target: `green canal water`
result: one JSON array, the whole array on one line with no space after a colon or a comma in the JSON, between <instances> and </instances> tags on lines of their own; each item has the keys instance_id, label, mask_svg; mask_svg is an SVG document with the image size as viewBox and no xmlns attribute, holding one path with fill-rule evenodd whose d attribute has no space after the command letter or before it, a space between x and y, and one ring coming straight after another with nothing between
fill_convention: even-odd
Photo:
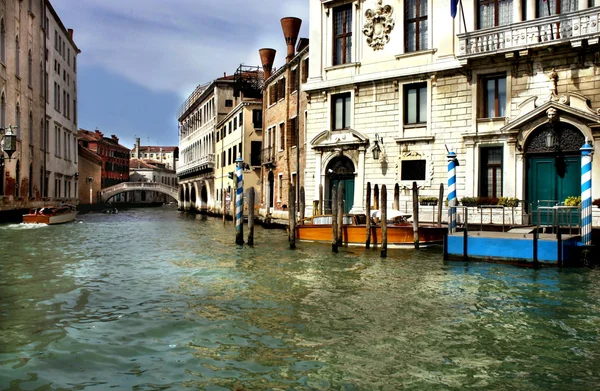
<instances>
[{"instance_id":1,"label":"green canal water","mask_svg":"<svg viewBox=\"0 0 600 391\"><path fill-rule=\"evenodd\" d=\"M170 208L128 210L115 215L93 214L80 216L77 222L60 226L31 227L17 224L0 224L0 389L5 390L415 390L592 390L600 388L600 270L551 268L535 269L483 263L443 263L440 250L390 250L388 259L381 260L377 251L350 247L333 256L330 246L300 243L296 252L288 249L285 231L257 228L255 248L234 246L235 232L230 222L224 227L219 219L185 215Z\"/></svg>"}]
</instances>

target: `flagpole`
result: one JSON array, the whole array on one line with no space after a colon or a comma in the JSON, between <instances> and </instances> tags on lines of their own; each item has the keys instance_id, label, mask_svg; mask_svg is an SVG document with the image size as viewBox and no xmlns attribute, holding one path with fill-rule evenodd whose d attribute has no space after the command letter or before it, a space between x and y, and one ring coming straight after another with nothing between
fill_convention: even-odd
<instances>
[{"instance_id":1,"label":"flagpole","mask_svg":"<svg viewBox=\"0 0 600 391\"><path fill-rule=\"evenodd\" d=\"M462 3L462 0L459 0L459 3L462 17L463 21L464 29L464 33L467 33L466 20L465 21L464 11Z\"/></svg>"}]
</instances>

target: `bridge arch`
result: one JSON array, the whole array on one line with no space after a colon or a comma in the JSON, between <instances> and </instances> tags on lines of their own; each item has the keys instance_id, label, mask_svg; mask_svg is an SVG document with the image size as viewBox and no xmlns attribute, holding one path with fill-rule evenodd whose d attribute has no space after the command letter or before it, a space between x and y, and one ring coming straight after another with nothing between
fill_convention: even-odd
<instances>
[{"instance_id":1,"label":"bridge arch","mask_svg":"<svg viewBox=\"0 0 600 391\"><path fill-rule=\"evenodd\" d=\"M116 185L109 187L100 190L100 202L106 202L116 195L121 193L133 191L152 191L168 195L177 201L178 195L177 188L158 182L123 182Z\"/></svg>"}]
</instances>

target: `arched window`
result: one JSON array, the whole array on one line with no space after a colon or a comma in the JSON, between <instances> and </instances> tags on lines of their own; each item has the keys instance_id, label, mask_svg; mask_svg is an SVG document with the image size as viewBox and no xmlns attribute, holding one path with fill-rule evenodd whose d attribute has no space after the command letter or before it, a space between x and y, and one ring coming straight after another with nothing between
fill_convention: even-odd
<instances>
[{"instance_id":1,"label":"arched window","mask_svg":"<svg viewBox=\"0 0 600 391\"><path fill-rule=\"evenodd\" d=\"M0 20L0 61L5 62L6 56L6 35L5 24L4 19Z\"/></svg>"},{"instance_id":2,"label":"arched window","mask_svg":"<svg viewBox=\"0 0 600 391\"><path fill-rule=\"evenodd\" d=\"M29 143L30 145L34 145L33 126L33 118L31 110L29 113L29 125L28 123L29 129Z\"/></svg>"},{"instance_id":3,"label":"arched window","mask_svg":"<svg viewBox=\"0 0 600 391\"><path fill-rule=\"evenodd\" d=\"M46 144L46 140L44 128L44 121L45 120L41 119L40 126L40 139L39 146L40 144L40 149L45 152L47 147Z\"/></svg>"},{"instance_id":4,"label":"arched window","mask_svg":"<svg viewBox=\"0 0 600 391\"><path fill-rule=\"evenodd\" d=\"M16 36L15 45L15 72L16 76L20 76L20 47L19 38L20 37Z\"/></svg>"},{"instance_id":5,"label":"arched window","mask_svg":"<svg viewBox=\"0 0 600 391\"><path fill-rule=\"evenodd\" d=\"M32 60L33 62L31 50L29 50L28 55L28 86L31 87L32 87Z\"/></svg>"},{"instance_id":6,"label":"arched window","mask_svg":"<svg viewBox=\"0 0 600 391\"><path fill-rule=\"evenodd\" d=\"M6 101L4 91L0 99L0 127L5 128L6 126Z\"/></svg>"},{"instance_id":7,"label":"arched window","mask_svg":"<svg viewBox=\"0 0 600 391\"><path fill-rule=\"evenodd\" d=\"M21 114L19 102L18 104L17 102L15 114L16 116L16 124L17 130L16 128L17 139L21 139Z\"/></svg>"},{"instance_id":8,"label":"arched window","mask_svg":"<svg viewBox=\"0 0 600 391\"><path fill-rule=\"evenodd\" d=\"M43 62L40 62L40 94L43 94L44 98L46 98L46 93L44 77L44 73Z\"/></svg>"}]
</instances>

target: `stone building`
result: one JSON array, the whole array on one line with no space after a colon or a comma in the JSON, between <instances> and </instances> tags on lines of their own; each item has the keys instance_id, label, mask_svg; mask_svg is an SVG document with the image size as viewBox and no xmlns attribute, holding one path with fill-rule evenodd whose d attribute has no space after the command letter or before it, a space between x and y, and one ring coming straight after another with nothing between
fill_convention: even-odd
<instances>
[{"instance_id":1,"label":"stone building","mask_svg":"<svg viewBox=\"0 0 600 391\"><path fill-rule=\"evenodd\" d=\"M177 165L179 153L179 148L176 146L160 146L140 145L140 138L136 138L136 143L131 151L130 156L131 159L152 159L169 169L174 171L177 169Z\"/></svg>"},{"instance_id":2,"label":"stone building","mask_svg":"<svg viewBox=\"0 0 600 391\"><path fill-rule=\"evenodd\" d=\"M68 91L70 102L76 100L76 79L75 60L79 50L73 40L73 31L66 29L49 1L26 1L8 0L0 3L0 61L2 65L0 71L0 134L10 127L17 136L16 150L10 159L2 153L0 164L0 192L3 210L33 207L38 203L46 204L66 199L77 200L77 149L73 129L76 129L76 104L69 104L66 112L62 105L63 100L62 91ZM59 102L57 94L49 95L49 84L60 78L61 93ZM49 134L49 126L57 123L61 130L59 147L56 146L55 133ZM55 76L57 64L61 64L61 77ZM60 50L54 40L60 40ZM59 105L61 109L51 110Z\"/></svg>"},{"instance_id":3,"label":"stone building","mask_svg":"<svg viewBox=\"0 0 600 391\"><path fill-rule=\"evenodd\" d=\"M79 179L80 183L78 196L80 205L88 205L98 203L98 193L101 189L101 180L103 161L101 157L97 153L85 148L80 143L78 146L78 165Z\"/></svg>"},{"instance_id":4,"label":"stone building","mask_svg":"<svg viewBox=\"0 0 600 391\"><path fill-rule=\"evenodd\" d=\"M130 150L124 146L119 144L119 138L113 134L111 137L105 137L103 133L96 129L94 132L83 129L79 129L78 134L79 144L100 156L102 160L101 185L102 189L115 185L119 183L129 181L129 162Z\"/></svg>"},{"instance_id":5,"label":"stone building","mask_svg":"<svg viewBox=\"0 0 600 391\"><path fill-rule=\"evenodd\" d=\"M130 159L130 182L149 182L160 183L177 188L177 178L175 170L171 169L166 163L152 158ZM164 203L175 202L176 200L161 192L146 190L136 190L127 192L127 201L135 203Z\"/></svg>"},{"instance_id":6,"label":"stone building","mask_svg":"<svg viewBox=\"0 0 600 391\"><path fill-rule=\"evenodd\" d=\"M307 103L307 94L300 89L301 84L307 81L309 54L308 39L301 38L296 47L296 42L301 23L299 18L283 18L281 22L287 46L286 63L274 72L272 67L276 52L272 49L263 49L259 51L265 76L263 107L263 122L264 126L263 141L260 206L259 215L282 219L288 219L289 197L288 190L291 183L297 190L296 199L299 200L299 189L309 174L312 178L312 171L306 169L306 136L305 127Z\"/></svg>"},{"instance_id":7,"label":"stone building","mask_svg":"<svg viewBox=\"0 0 600 391\"><path fill-rule=\"evenodd\" d=\"M401 195L401 210L410 198L410 186L416 181L422 195L437 196L440 183L447 183L447 152L450 148L458 154L457 185L458 197L515 197L523 201L526 223L538 200L564 201L567 196L580 195L580 149L586 138L594 145L596 156L600 150L600 94L600 52L597 22L600 12L598 4L586 0L544 1L540 0L462 1L463 7L452 19L450 1L394 0L334 1L310 2L310 37L312 50L308 82L302 87L309 95L307 130L307 167L314 167L306 182L308 200L317 199L316 189L323 184L327 195L335 181L345 180L347 192L345 198L347 210L364 212L366 182L387 186L390 197L395 186ZM593 197L600 198L600 180L593 183ZM594 159L593 172L600 173L600 159Z\"/></svg>"}]
</instances>

